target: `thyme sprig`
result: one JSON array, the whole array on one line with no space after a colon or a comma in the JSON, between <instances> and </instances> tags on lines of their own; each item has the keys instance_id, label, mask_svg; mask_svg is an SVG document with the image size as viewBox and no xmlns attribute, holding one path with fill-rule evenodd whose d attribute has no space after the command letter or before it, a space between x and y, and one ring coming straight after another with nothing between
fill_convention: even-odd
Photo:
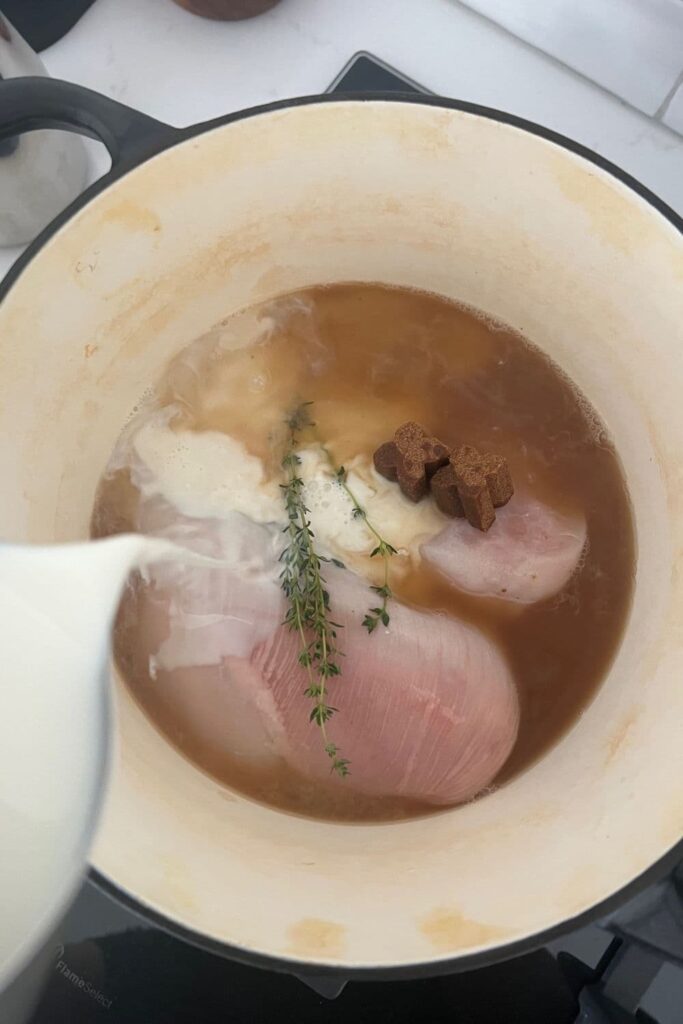
<instances>
[{"instance_id":1,"label":"thyme sprig","mask_svg":"<svg viewBox=\"0 0 683 1024\"><path fill-rule=\"evenodd\" d=\"M381 586L371 586L370 588L381 600L381 604L368 609L362 623L371 635L380 623L387 627L390 622L390 616L386 605L393 595L389 583L389 559L398 552L380 533L368 516L367 511L358 499L348 483L348 475L344 466L336 466L329 450L323 446L323 450L339 484L352 502L352 514L354 518L363 520L366 527L377 543L370 553L370 557L381 557L384 563L383 582Z\"/></svg>"},{"instance_id":2,"label":"thyme sprig","mask_svg":"<svg viewBox=\"0 0 683 1024\"><path fill-rule=\"evenodd\" d=\"M304 694L314 701L309 720L320 728L325 751L331 762L331 770L343 777L349 774L349 760L341 756L339 748L328 736L327 724L337 710L327 702L328 680L342 673L337 658L342 655L337 646L337 630L342 627L330 618L330 598L322 572L322 563L329 560L343 569L343 564L335 559L327 559L317 553L308 511L303 498L304 483L298 471L301 461L297 453L301 431L314 425L310 417L309 408L312 403L301 403L287 419L288 437L282 467L285 473L285 483L280 485L283 493L288 522L284 530L288 537L288 542L280 557L283 566L280 576L281 587L288 601L288 609L283 623L299 635L300 644L299 663L306 671L309 681Z\"/></svg>"}]
</instances>

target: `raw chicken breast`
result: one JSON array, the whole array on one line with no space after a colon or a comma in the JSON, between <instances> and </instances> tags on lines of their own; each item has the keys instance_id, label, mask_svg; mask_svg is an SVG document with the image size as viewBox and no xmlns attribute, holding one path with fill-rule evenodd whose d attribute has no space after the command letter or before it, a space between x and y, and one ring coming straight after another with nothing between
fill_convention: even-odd
<instances>
[{"instance_id":1,"label":"raw chicken breast","mask_svg":"<svg viewBox=\"0 0 683 1024\"><path fill-rule=\"evenodd\" d=\"M215 570L168 561L151 567L146 583L136 582L127 598L138 638L134 646L139 673L149 671L165 701L180 713L186 734L193 735L218 763L224 753L262 765L274 759L273 741L281 727L271 692L259 680L243 672L233 680L228 669L229 658L247 658L258 643L275 632L284 618L284 602L276 582L279 539L277 532L232 512L222 520L203 520L180 516L168 503L157 497L141 503L139 528L182 545L191 550L225 560L225 566Z\"/></svg>"},{"instance_id":2,"label":"raw chicken breast","mask_svg":"<svg viewBox=\"0 0 683 1024\"><path fill-rule=\"evenodd\" d=\"M319 728L308 721L312 703L304 694L308 679L298 662L299 638L282 624L286 608L277 580L279 531L255 524L237 513L222 521L169 517L172 508L158 498L144 503L140 526L206 554L230 554L225 568L215 569L168 564L153 567L149 583L137 592L138 656L148 661L175 708L182 707L186 728L210 741L215 758L222 750L262 765L278 755L307 778L318 778L369 795L400 796L444 805L470 799L491 782L515 744L519 715L517 695L507 664L494 643L474 628L441 615L416 611L392 601L390 627L368 635L361 622L373 595L366 582L349 571L325 566L334 619L344 626L339 631L342 675L331 680L328 702L339 710L328 725L329 736L351 762L351 775L343 781L332 775Z\"/></svg>"},{"instance_id":3,"label":"raw chicken breast","mask_svg":"<svg viewBox=\"0 0 683 1024\"><path fill-rule=\"evenodd\" d=\"M328 724L329 736L351 762L351 777L338 782L364 794L401 796L445 805L470 799L490 783L507 758L515 742L519 717L517 694L507 664L494 644L476 629L440 615L418 612L392 601L390 627L368 635L361 623L371 595L365 583L349 572L330 568L327 573L333 617L345 627L339 633L342 675L330 680L328 702L339 710ZM246 670L255 683L254 668L273 696L284 730L275 744L291 766L309 777L330 780L330 766L318 727L307 722L312 702L302 694L307 682L298 661L297 637L282 626L271 637L257 645L249 662L234 660L231 665L233 678L240 679Z\"/></svg>"},{"instance_id":4,"label":"raw chicken breast","mask_svg":"<svg viewBox=\"0 0 683 1024\"><path fill-rule=\"evenodd\" d=\"M423 558L456 587L469 593L524 604L530 604L553 596L565 585L579 564L586 542L586 523L584 517L563 515L532 498L515 494L510 503L496 512L496 521L487 533L474 528L464 519L456 519L421 548Z\"/></svg>"}]
</instances>

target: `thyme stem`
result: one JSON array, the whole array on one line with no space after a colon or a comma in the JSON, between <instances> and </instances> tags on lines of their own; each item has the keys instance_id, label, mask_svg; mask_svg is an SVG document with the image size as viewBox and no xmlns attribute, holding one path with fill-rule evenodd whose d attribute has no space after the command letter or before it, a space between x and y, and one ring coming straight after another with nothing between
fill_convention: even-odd
<instances>
[{"instance_id":1,"label":"thyme stem","mask_svg":"<svg viewBox=\"0 0 683 1024\"><path fill-rule=\"evenodd\" d=\"M330 452L325 446L321 445L323 451L337 481L352 502L354 518L362 519L366 527L378 543L371 552L370 557L380 556L384 564L383 586L373 586L369 588L381 598L381 605L369 609L364 618L362 624L370 634L376 629L380 622L387 628L390 621L390 616L387 610L387 602L393 596L389 584L389 559L398 552L381 534L369 518L366 510L349 485L347 472L343 466L337 466Z\"/></svg>"},{"instance_id":2,"label":"thyme stem","mask_svg":"<svg viewBox=\"0 0 683 1024\"><path fill-rule=\"evenodd\" d=\"M285 483L281 484L288 520L285 531L288 535L288 543L281 556L283 567L280 576L281 586L289 604L284 623L298 634L300 642L299 664L307 671L308 686L304 693L315 702L308 719L320 728L326 753L331 761L331 770L343 777L349 774L349 761L340 755L338 747L329 739L326 724L337 710L327 703L328 679L341 673L336 657L339 652L336 645L338 623L331 621L329 596L321 570L321 563L327 560L316 552L313 533L303 495L304 484L297 470L301 461L297 453L300 431L312 425L307 407L311 403L303 403L287 420L289 435L282 466L285 471Z\"/></svg>"}]
</instances>

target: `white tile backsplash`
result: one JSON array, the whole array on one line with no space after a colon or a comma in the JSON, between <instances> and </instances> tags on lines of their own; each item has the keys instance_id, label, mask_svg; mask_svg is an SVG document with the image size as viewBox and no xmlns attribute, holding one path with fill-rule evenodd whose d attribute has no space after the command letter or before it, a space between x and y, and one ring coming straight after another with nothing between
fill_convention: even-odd
<instances>
[{"instance_id":1,"label":"white tile backsplash","mask_svg":"<svg viewBox=\"0 0 683 1024\"><path fill-rule=\"evenodd\" d=\"M468 6L499 24L530 44L551 55L651 116L656 114L669 95L683 69L683 0L461 0Z\"/></svg>"},{"instance_id":2,"label":"white tile backsplash","mask_svg":"<svg viewBox=\"0 0 683 1024\"><path fill-rule=\"evenodd\" d=\"M662 118L663 123L674 130L683 135L683 80L678 87L666 109ZM683 0L680 1L683 7Z\"/></svg>"},{"instance_id":3,"label":"white tile backsplash","mask_svg":"<svg viewBox=\"0 0 683 1024\"><path fill-rule=\"evenodd\" d=\"M85 85L171 124L185 125L276 99L317 93L325 89L356 50L370 50L435 93L506 110L575 139L622 167L683 215L683 131L680 136L572 70L455 0L287 0L262 17L242 22L214 22L194 16L168 0L97 0L70 32L41 55L51 76ZM11 264L18 251L0 250L0 278ZM104 163L95 151L91 176L104 169Z\"/></svg>"}]
</instances>

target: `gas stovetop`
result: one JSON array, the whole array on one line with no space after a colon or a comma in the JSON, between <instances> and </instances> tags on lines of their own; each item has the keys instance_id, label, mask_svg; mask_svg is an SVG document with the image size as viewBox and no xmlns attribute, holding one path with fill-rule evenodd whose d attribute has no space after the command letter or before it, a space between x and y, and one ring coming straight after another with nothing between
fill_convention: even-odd
<instances>
[{"instance_id":1,"label":"gas stovetop","mask_svg":"<svg viewBox=\"0 0 683 1024\"><path fill-rule=\"evenodd\" d=\"M432 1024L632 1024L636 1021L654 1024L680 1024L683 1020L683 864L669 879L643 893L609 919L570 934L537 951L491 967L434 979L388 982L343 982L315 976L295 977L247 967L200 950L156 928L118 904L87 881L55 939L53 966L40 1002L30 1024L216 1024L278 1021L282 1024L353 1022L357 1024L411 1024L420 1019ZM331 86L331 92L421 91L421 87L369 54L356 54Z\"/></svg>"}]
</instances>

